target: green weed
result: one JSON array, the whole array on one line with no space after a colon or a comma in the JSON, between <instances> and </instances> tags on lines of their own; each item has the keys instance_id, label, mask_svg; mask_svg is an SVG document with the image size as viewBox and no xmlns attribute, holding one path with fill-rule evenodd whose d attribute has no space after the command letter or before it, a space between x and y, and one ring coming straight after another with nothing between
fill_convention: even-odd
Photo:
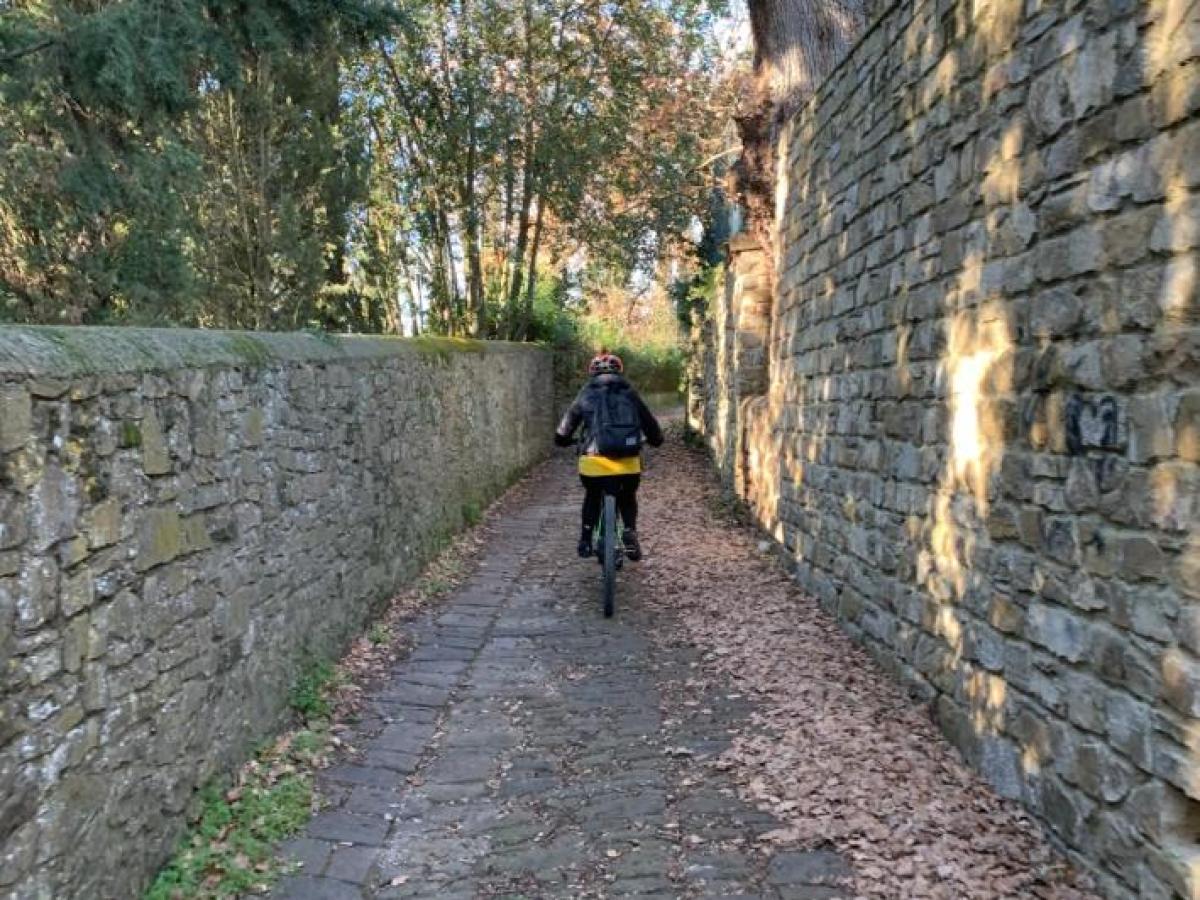
<instances>
[{"instance_id":1,"label":"green weed","mask_svg":"<svg viewBox=\"0 0 1200 900\"><path fill-rule=\"evenodd\" d=\"M334 682L335 671L331 663L326 660L318 660L308 665L301 673L294 684L289 695L289 704L294 711L306 720L327 718L330 713L331 707L328 697L328 690Z\"/></svg>"},{"instance_id":2,"label":"green weed","mask_svg":"<svg viewBox=\"0 0 1200 900\"><path fill-rule=\"evenodd\" d=\"M256 770L261 780L227 792L215 784L207 786L200 794L201 810L199 816L171 862L161 871L145 896L145 900L191 900L195 898L224 898L264 891L278 874L279 868L274 852L275 844L299 831L309 819L312 802L312 782L308 775L285 770L272 780L269 774L276 770L268 762Z\"/></svg>"},{"instance_id":3,"label":"green weed","mask_svg":"<svg viewBox=\"0 0 1200 900\"><path fill-rule=\"evenodd\" d=\"M432 595L440 595L448 591L451 587L450 583L442 578L434 577L429 577L421 586L422 592Z\"/></svg>"},{"instance_id":4,"label":"green weed","mask_svg":"<svg viewBox=\"0 0 1200 900\"><path fill-rule=\"evenodd\" d=\"M140 427L134 422L128 421L124 421L121 425L120 446L124 448L136 448L141 446L142 442L142 433Z\"/></svg>"}]
</instances>

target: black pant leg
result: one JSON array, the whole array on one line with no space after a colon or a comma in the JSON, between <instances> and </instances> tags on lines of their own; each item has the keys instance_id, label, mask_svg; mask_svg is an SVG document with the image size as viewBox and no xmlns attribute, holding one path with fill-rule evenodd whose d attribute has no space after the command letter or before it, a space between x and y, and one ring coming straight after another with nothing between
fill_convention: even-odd
<instances>
[{"instance_id":1,"label":"black pant leg","mask_svg":"<svg viewBox=\"0 0 1200 900\"><path fill-rule=\"evenodd\" d=\"M595 527L599 519L603 495L603 478L583 476L581 474L580 478L585 490L582 509L582 527L589 531Z\"/></svg>"},{"instance_id":2,"label":"black pant leg","mask_svg":"<svg viewBox=\"0 0 1200 900\"><path fill-rule=\"evenodd\" d=\"M622 521L625 527L636 530L638 515L637 491L639 487L641 475L636 474L630 475L618 476L619 486L617 494L617 499Z\"/></svg>"}]
</instances>

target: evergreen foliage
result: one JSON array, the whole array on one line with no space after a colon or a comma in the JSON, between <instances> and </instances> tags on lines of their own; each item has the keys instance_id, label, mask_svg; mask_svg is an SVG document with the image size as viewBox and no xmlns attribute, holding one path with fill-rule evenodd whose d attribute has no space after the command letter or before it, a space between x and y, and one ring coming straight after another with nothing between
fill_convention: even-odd
<instances>
[{"instance_id":1,"label":"evergreen foliage","mask_svg":"<svg viewBox=\"0 0 1200 900\"><path fill-rule=\"evenodd\" d=\"M390 28L395 12L358 0L133 0L89 3L78 0L19 0L0 12L0 317L22 321L94 322L103 321L260 325L264 311L248 316L226 306L227 277L214 278L209 262L239 239L246 255L264 254L282 277L274 293L312 293L314 281L294 275L312 265L312 241L296 241L330 217L302 194L313 192L336 208L350 204L345 177L330 155L328 116L340 114L339 55ZM235 181L220 177L222 157L238 157L239 175L258 179L260 208L253 237L229 234L216 210L246 202ZM230 108L219 152L204 137ZM327 124L325 128L295 128L310 117ZM237 273L251 285L257 270L242 267ZM330 228L323 243L341 243L337 228ZM277 240L264 239L267 225L278 225ZM255 154L239 153L239 145L253 140ZM287 177L305 187L297 199Z\"/></svg>"}]
</instances>

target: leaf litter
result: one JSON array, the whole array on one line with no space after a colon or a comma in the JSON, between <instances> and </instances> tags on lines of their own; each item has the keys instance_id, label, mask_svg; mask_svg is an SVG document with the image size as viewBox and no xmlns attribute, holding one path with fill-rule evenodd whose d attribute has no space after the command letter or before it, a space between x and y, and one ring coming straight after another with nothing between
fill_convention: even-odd
<instances>
[{"instance_id":1,"label":"leaf litter","mask_svg":"<svg viewBox=\"0 0 1200 900\"><path fill-rule=\"evenodd\" d=\"M730 774L744 796L783 824L763 838L772 846L815 848L832 846L853 864L856 896L867 898L995 898L1036 897L1048 900L1091 900L1096 897L1089 879L1068 865L1018 803L1003 798L969 768L932 721L925 707L916 704L814 601L801 592L736 508L723 500L707 459L675 438L656 453L642 491L648 561L639 569L640 595L669 613L657 640L680 641L701 651L703 673L713 690L731 685L755 703L748 727L712 765Z\"/></svg>"}]
</instances>

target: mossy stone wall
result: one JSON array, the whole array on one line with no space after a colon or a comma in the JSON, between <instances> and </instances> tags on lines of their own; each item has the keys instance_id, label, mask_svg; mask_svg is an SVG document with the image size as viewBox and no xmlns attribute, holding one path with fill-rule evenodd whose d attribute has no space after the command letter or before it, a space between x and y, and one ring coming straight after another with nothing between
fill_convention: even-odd
<instances>
[{"instance_id":1,"label":"mossy stone wall","mask_svg":"<svg viewBox=\"0 0 1200 900\"><path fill-rule=\"evenodd\" d=\"M552 361L549 352L526 346L474 342L138 329L0 328L0 895L22 898L134 898L171 849L197 786L241 760L283 721L289 686L309 660L338 653L348 639L470 516L545 453L553 428Z\"/></svg>"}]
</instances>

